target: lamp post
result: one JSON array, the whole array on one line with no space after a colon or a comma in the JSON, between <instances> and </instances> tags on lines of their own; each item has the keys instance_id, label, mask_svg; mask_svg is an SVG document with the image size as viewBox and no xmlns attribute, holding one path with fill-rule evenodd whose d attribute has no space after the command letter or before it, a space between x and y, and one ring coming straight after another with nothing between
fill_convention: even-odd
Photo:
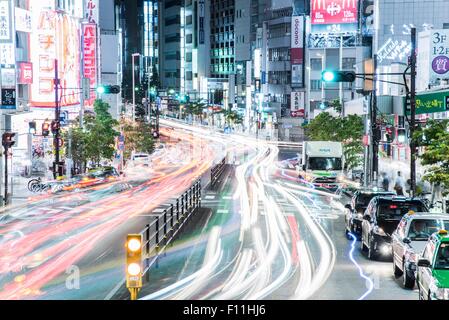
<instances>
[{"instance_id":1,"label":"lamp post","mask_svg":"<svg viewBox=\"0 0 449 320\"><path fill-rule=\"evenodd\" d=\"M133 54L132 55L132 84L133 98L132 117L133 123L135 120L135 110L136 106L135 99L136 99L135 94L135 62L134 58L136 57L140 57L140 53L135 53Z\"/></svg>"}]
</instances>

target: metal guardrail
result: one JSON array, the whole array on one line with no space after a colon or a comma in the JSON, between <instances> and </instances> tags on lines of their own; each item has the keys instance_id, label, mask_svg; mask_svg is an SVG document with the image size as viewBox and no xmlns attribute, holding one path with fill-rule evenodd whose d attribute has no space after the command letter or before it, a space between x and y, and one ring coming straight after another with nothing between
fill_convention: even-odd
<instances>
[{"instance_id":1,"label":"metal guardrail","mask_svg":"<svg viewBox=\"0 0 449 320\"><path fill-rule=\"evenodd\" d=\"M140 232L143 238L142 251L144 263L144 269L143 274L147 273L151 266L157 259L159 257L159 253L165 250L166 248L189 219L201 206L201 181L198 180L182 195L173 203L160 214L155 214L151 223L147 225L144 230Z\"/></svg>"},{"instance_id":2,"label":"metal guardrail","mask_svg":"<svg viewBox=\"0 0 449 320\"><path fill-rule=\"evenodd\" d=\"M224 171L226 163L226 158L223 158L221 162L213 167L211 170L211 187L214 187L217 183L218 182L220 177Z\"/></svg>"}]
</instances>

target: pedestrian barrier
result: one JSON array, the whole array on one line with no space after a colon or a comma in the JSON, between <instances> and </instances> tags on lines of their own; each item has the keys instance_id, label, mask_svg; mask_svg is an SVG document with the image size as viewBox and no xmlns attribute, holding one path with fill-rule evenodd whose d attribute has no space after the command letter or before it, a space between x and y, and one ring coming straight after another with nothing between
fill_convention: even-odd
<instances>
[{"instance_id":1,"label":"pedestrian barrier","mask_svg":"<svg viewBox=\"0 0 449 320\"><path fill-rule=\"evenodd\" d=\"M211 170L211 187L215 187L215 186L219 181L219 179L223 173L225 168L226 162L226 158L223 158L221 162L213 167Z\"/></svg>"},{"instance_id":2,"label":"pedestrian barrier","mask_svg":"<svg viewBox=\"0 0 449 320\"><path fill-rule=\"evenodd\" d=\"M144 269L143 274L145 275L151 266L157 259L160 253L164 251L166 247L170 244L177 234L188 221L191 216L198 211L201 206L201 181L198 180L183 194L160 213L157 213L152 216L152 222L146 226L144 230L139 233L142 235L143 240L142 247L143 251Z\"/></svg>"}]
</instances>

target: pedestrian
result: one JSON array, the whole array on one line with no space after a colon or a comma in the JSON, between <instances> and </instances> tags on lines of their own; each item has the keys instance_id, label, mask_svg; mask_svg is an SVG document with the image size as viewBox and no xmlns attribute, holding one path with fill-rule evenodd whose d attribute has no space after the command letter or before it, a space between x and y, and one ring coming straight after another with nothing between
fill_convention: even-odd
<instances>
[{"instance_id":1,"label":"pedestrian","mask_svg":"<svg viewBox=\"0 0 449 320\"><path fill-rule=\"evenodd\" d=\"M389 186L390 182L388 176L386 172L383 172L382 175L383 177L382 182L382 186L384 190L385 191L389 191Z\"/></svg>"},{"instance_id":2,"label":"pedestrian","mask_svg":"<svg viewBox=\"0 0 449 320\"><path fill-rule=\"evenodd\" d=\"M394 186L394 190L396 191L397 195L401 196L405 195L404 194L405 181L402 175L401 171L398 171Z\"/></svg>"}]
</instances>

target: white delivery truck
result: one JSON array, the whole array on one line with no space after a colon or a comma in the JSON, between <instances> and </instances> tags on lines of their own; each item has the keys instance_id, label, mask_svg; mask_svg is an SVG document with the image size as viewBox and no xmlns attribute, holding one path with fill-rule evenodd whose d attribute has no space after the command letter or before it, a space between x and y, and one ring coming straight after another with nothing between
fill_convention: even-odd
<instances>
[{"instance_id":1,"label":"white delivery truck","mask_svg":"<svg viewBox=\"0 0 449 320\"><path fill-rule=\"evenodd\" d=\"M317 188L323 188L332 191L337 191L339 187L338 184L343 177L343 168L344 164L343 149L342 143L329 141L305 141L303 145L302 156L299 160L299 164L297 168L299 178L303 182Z\"/></svg>"}]
</instances>

